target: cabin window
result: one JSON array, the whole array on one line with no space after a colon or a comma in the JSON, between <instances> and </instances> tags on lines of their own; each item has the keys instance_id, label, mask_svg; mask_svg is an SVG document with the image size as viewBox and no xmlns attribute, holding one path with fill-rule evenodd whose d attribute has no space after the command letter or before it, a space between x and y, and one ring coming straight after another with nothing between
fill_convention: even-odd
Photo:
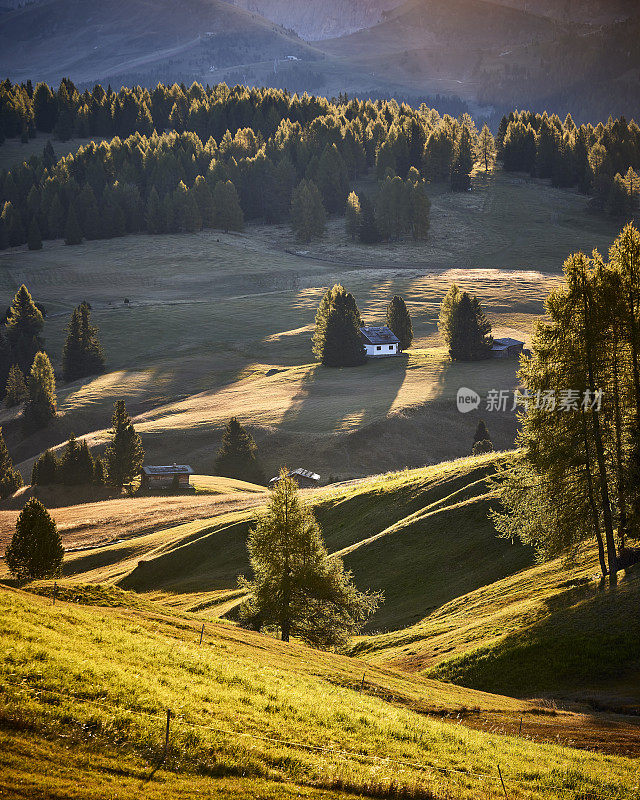
<instances>
[{"instance_id":1,"label":"cabin window","mask_svg":"<svg viewBox=\"0 0 640 800\"><path fill-rule=\"evenodd\" d=\"M381 346L377 346L377 351L380 351L382 349Z\"/></svg>"},{"instance_id":2,"label":"cabin window","mask_svg":"<svg viewBox=\"0 0 640 800\"><path fill-rule=\"evenodd\" d=\"M390 345L389 348L389 350L393 350L394 349L393 345Z\"/></svg>"}]
</instances>

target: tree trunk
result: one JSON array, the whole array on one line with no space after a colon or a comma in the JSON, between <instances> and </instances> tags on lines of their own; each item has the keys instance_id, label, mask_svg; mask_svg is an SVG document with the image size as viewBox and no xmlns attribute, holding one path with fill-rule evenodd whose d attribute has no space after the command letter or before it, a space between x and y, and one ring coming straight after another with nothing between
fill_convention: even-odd
<instances>
[{"instance_id":1,"label":"tree trunk","mask_svg":"<svg viewBox=\"0 0 640 800\"><path fill-rule=\"evenodd\" d=\"M620 550L624 548L627 525L627 516L622 443L622 425L620 403L620 396L618 358L618 331L614 324L613 354L612 358L613 370L614 416L616 447L617 482L619 513L619 526L618 535Z\"/></svg>"},{"instance_id":2,"label":"tree trunk","mask_svg":"<svg viewBox=\"0 0 640 800\"><path fill-rule=\"evenodd\" d=\"M608 479L599 412L593 408L592 415L594 439L598 469L600 476L600 488L610 582L615 584L617 580L618 563L613 528L613 522L608 483ZM582 293L585 348L585 353L587 360L588 380L591 397L595 395L595 382L592 349L591 344L591 331L589 310L589 300L585 283L585 277L583 272Z\"/></svg>"},{"instance_id":3,"label":"tree trunk","mask_svg":"<svg viewBox=\"0 0 640 800\"><path fill-rule=\"evenodd\" d=\"M591 455L588 441L587 428L584 410L581 413L584 443L585 449L585 468L587 476L588 495L593 519L594 529L597 541L599 561L602 575L604 578L608 573L605 557L605 553L598 511L595 500L593 481L591 466Z\"/></svg>"}]
</instances>

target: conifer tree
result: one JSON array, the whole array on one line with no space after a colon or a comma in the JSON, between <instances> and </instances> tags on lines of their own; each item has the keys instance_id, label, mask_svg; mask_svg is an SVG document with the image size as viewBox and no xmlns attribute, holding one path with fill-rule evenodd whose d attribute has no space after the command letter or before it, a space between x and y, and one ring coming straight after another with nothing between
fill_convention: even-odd
<instances>
[{"instance_id":1,"label":"conifer tree","mask_svg":"<svg viewBox=\"0 0 640 800\"><path fill-rule=\"evenodd\" d=\"M479 135L476 145L475 153L476 159L482 163L487 173L495 165L496 155L496 147L494 138L487 124L485 123Z\"/></svg>"},{"instance_id":2,"label":"conifer tree","mask_svg":"<svg viewBox=\"0 0 640 800\"><path fill-rule=\"evenodd\" d=\"M215 219L215 227L222 229L226 232L233 231L241 231L244 226L244 218L237 190L232 181L228 180L226 182L218 181L215 186L213 192L213 203Z\"/></svg>"},{"instance_id":3,"label":"conifer tree","mask_svg":"<svg viewBox=\"0 0 640 800\"><path fill-rule=\"evenodd\" d=\"M473 168L473 145L470 131L466 126L462 126L457 139L451 170L451 187L453 191L467 191L471 186L470 175Z\"/></svg>"},{"instance_id":4,"label":"conifer tree","mask_svg":"<svg viewBox=\"0 0 640 800\"><path fill-rule=\"evenodd\" d=\"M314 238L319 238L324 235L326 220L326 215L319 190L313 182L304 179L293 192L291 203L291 220L293 231L302 242L308 243Z\"/></svg>"},{"instance_id":5,"label":"conifer tree","mask_svg":"<svg viewBox=\"0 0 640 800\"><path fill-rule=\"evenodd\" d=\"M184 227L186 232L196 232L202 230L202 217L195 197L192 192L188 192L186 197L184 213Z\"/></svg>"},{"instance_id":6,"label":"conifer tree","mask_svg":"<svg viewBox=\"0 0 640 800\"><path fill-rule=\"evenodd\" d=\"M431 202L427 196L425 182L420 176L416 169L412 167L409 172L407 183L410 225L413 238L418 241L427 239L430 227L430 216Z\"/></svg>"},{"instance_id":7,"label":"conifer tree","mask_svg":"<svg viewBox=\"0 0 640 800\"><path fill-rule=\"evenodd\" d=\"M232 478L263 485L266 481L265 476L257 457L257 446L252 436L240 423L237 418L232 417L226 427L223 436L221 448L218 452L215 463L215 474L225 477Z\"/></svg>"},{"instance_id":8,"label":"conifer tree","mask_svg":"<svg viewBox=\"0 0 640 800\"><path fill-rule=\"evenodd\" d=\"M29 250L33 251L42 249L43 245L39 226L36 218L34 215L29 225L27 245Z\"/></svg>"},{"instance_id":9,"label":"conifer tree","mask_svg":"<svg viewBox=\"0 0 640 800\"><path fill-rule=\"evenodd\" d=\"M410 203L407 185L399 176L385 178L381 185L380 191L376 207L376 220L378 229L385 239L399 240L401 234L408 231L410 227Z\"/></svg>"},{"instance_id":10,"label":"conifer tree","mask_svg":"<svg viewBox=\"0 0 640 800\"><path fill-rule=\"evenodd\" d=\"M62 237L64 233L65 216L64 209L57 191L53 197L49 205L47 216L47 224L48 238L53 239L57 239Z\"/></svg>"},{"instance_id":11,"label":"conifer tree","mask_svg":"<svg viewBox=\"0 0 640 800\"><path fill-rule=\"evenodd\" d=\"M104 486L106 482L106 472L104 462L102 458L96 458L94 461L94 485L99 486Z\"/></svg>"},{"instance_id":12,"label":"conifer tree","mask_svg":"<svg viewBox=\"0 0 640 800\"><path fill-rule=\"evenodd\" d=\"M277 627L283 641L289 641L291 636L299 637L310 645L321 648L331 648L345 645L349 637L359 632L368 618L377 608L382 599L381 593L360 593L353 584L351 573L345 572L341 559L329 556L313 513L300 497L296 484L283 470L265 512L249 535L248 550L254 577L253 581L241 580L241 586L252 596L240 608L241 623L256 630Z\"/></svg>"},{"instance_id":13,"label":"conifer tree","mask_svg":"<svg viewBox=\"0 0 640 800\"><path fill-rule=\"evenodd\" d=\"M411 346L413 339L413 330L410 316L407 308L404 299L398 296L394 296L387 308L386 315L386 324L399 340L401 349L406 350Z\"/></svg>"},{"instance_id":14,"label":"conifer tree","mask_svg":"<svg viewBox=\"0 0 640 800\"><path fill-rule=\"evenodd\" d=\"M23 484L23 480L19 471L15 469L2 433L2 429L0 427L0 499L5 499L16 492Z\"/></svg>"},{"instance_id":15,"label":"conifer tree","mask_svg":"<svg viewBox=\"0 0 640 800\"><path fill-rule=\"evenodd\" d=\"M146 219L147 231L152 234L158 234L163 232L165 228L165 220L164 220L162 204L159 197L157 189L154 185L150 191L147 204Z\"/></svg>"},{"instance_id":16,"label":"conifer tree","mask_svg":"<svg viewBox=\"0 0 640 800\"><path fill-rule=\"evenodd\" d=\"M355 192L351 192L347 200L345 220L347 234L355 241L358 233L361 212L360 201L357 194Z\"/></svg>"},{"instance_id":17,"label":"conifer tree","mask_svg":"<svg viewBox=\"0 0 640 800\"><path fill-rule=\"evenodd\" d=\"M5 404L10 408L20 405L26 401L27 395L27 389L24 376L18 365L15 364L10 368L6 383L5 394Z\"/></svg>"},{"instance_id":18,"label":"conifer tree","mask_svg":"<svg viewBox=\"0 0 640 800\"><path fill-rule=\"evenodd\" d=\"M449 346L450 358L455 361L474 361L490 357L492 345L491 326L484 314L477 298L471 298L467 292L463 292L453 312L452 325L452 334Z\"/></svg>"},{"instance_id":19,"label":"conifer tree","mask_svg":"<svg viewBox=\"0 0 640 800\"><path fill-rule=\"evenodd\" d=\"M118 400L114 406L110 443L106 449L104 459L108 483L118 489L129 483L140 473L144 459L144 452L140 437L136 432L127 412L124 400Z\"/></svg>"},{"instance_id":20,"label":"conifer tree","mask_svg":"<svg viewBox=\"0 0 640 800\"><path fill-rule=\"evenodd\" d=\"M55 388L55 379L54 372L48 357L45 352L38 352L35 357L27 381L27 396L24 410L23 425L27 433L47 426L51 419L55 418L57 407L57 400Z\"/></svg>"},{"instance_id":21,"label":"conifer tree","mask_svg":"<svg viewBox=\"0 0 640 800\"><path fill-rule=\"evenodd\" d=\"M340 285L336 285L332 288L328 304L323 298L316 319L316 332L314 336L314 353L324 366L333 367L347 367L360 365L366 363L366 355L360 332L361 320L354 297Z\"/></svg>"},{"instance_id":22,"label":"conifer tree","mask_svg":"<svg viewBox=\"0 0 640 800\"><path fill-rule=\"evenodd\" d=\"M35 498L29 498L17 519L15 532L5 555L5 559L10 572L21 581L56 577L60 576L64 553L61 538L54 521L44 506Z\"/></svg>"},{"instance_id":23,"label":"conifer tree","mask_svg":"<svg viewBox=\"0 0 640 800\"><path fill-rule=\"evenodd\" d=\"M63 351L63 379L68 382L92 375L104 372L105 362L103 351L97 336L97 329L90 323L90 309L88 303L84 302L73 311L67 330L67 337Z\"/></svg>"},{"instance_id":24,"label":"conifer tree","mask_svg":"<svg viewBox=\"0 0 640 800\"><path fill-rule=\"evenodd\" d=\"M334 213L343 211L349 185L347 171L343 160L335 144L327 145L320 158L315 177L315 183L322 197L323 204L328 213Z\"/></svg>"},{"instance_id":25,"label":"conifer tree","mask_svg":"<svg viewBox=\"0 0 640 800\"><path fill-rule=\"evenodd\" d=\"M80 443L76 440L75 435L71 434L58 466L57 471L59 482L69 486L86 485L93 483L94 477L94 461L85 439Z\"/></svg>"},{"instance_id":26,"label":"conifer tree","mask_svg":"<svg viewBox=\"0 0 640 800\"><path fill-rule=\"evenodd\" d=\"M6 331L12 353L13 361L18 364L24 375L29 373L35 354L44 347L44 341L41 335L44 324L44 320L41 312L36 306L27 288L23 284L15 295L8 313Z\"/></svg>"},{"instance_id":27,"label":"conifer tree","mask_svg":"<svg viewBox=\"0 0 640 800\"><path fill-rule=\"evenodd\" d=\"M6 332L5 326L0 325L0 398L6 394L8 377L13 361L10 344Z\"/></svg>"},{"instance_id":28,"label":"conifer tree","mask_svg":"<svg viewBox=\"0 0 640 800\"><path fill-rule=\"evenodd\" d=\"M69 213L67 216L67 223L64 230L64 243L68 245L82 244L82 232L73 202L69 208Z\"/></svg>"},{"instance_id":29,"label":"conifer tree","mask_svg":"<svg viewBox=\"0 0 640 800\"><path fill-rule=\"evenodd\" d=\"M458 286L454 282L443 299L440 309L438 323L438 330L448 348L450 346L453 336L454 316L454 312L460 300L462 294Z\"/></svg>"},{"instance_id":30,"label":"conifer tree","mask_svg":"<svg viewBox=\"0 0 640 800\"><path fill-rule=\"evenodd\" d=\"M377 223L374 205L366 194L361 194L360 199L360 211L358 229L358 239L365 244L373 244L379 242L381 238Z\"/></svg>"},{"instance_id":31,"label":"conifer tree","mask_svg":"<svg viewBox=\"0 0 640 800\"><path fill-rule=\"evenodd\" d=\"M35 461L32 470L31 485L36 486L47 486L52 485L58 482L58 461L54 452L48 449Z\"/></svg>"},{"instance_id":32,"label":"conifer tree","mask_svg":"<svg viewBox=\"0 0 640 800\"><path fill-rule=\"evenodd\" d=\"M202 222L202 225L206 228L210 228L215 226L215 210L212 193L206 181L202 175L196 176L196 178L190 193L196 201Z\"/></svg>"},{"instance_id":33,"label":"conifer tree","mask_svg":"<svg viewBox=\"0 0 640 800\"><path fill-rule=\"evenodd\" d=\"M87 183L83 188L79 196L77 203L80 225L84 237L88 240L95 240L100 238L102 234L102 222L100 218L100 214L95 194L91 185Z\"/></svg>"},{"instance_id":34,"label":"conifer tree","mask_svg":"<svg viewBox=\"0 0 640 800\"><path fill-rule=\"evenodd\" d=\"M485 421L481 419L478 423L474 436L473 444L478 442L487 440L491 442L491 437L487 427Z\"/></svg>"}]
</instances>

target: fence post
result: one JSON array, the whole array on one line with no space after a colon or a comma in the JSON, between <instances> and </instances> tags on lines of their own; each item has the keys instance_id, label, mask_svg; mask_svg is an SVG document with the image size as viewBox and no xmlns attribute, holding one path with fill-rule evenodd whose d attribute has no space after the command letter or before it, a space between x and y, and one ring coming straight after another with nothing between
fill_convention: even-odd
<instances>
[{"instance_id":1,"label":"fence post","mask_svg":"<svg viewBox=\"0 0 640 800\"><path fill-rule=\"evenodd\" d=\"M199 645L202 645L204 632L205 627L204 623L203 623L201 631Z\"/></svg>"},{"instance_id":2,"label":"fence post","mask_svg":"<svg viewBox=\"0 0 640 800\"><path fill-rule=\"evenodd\" d=\"M53 605L55 605L56 600L57 588L57 584L58 583L54 582L53 589Z\"/></svg>"},{"instance_id":3,"label":"fence post","mask_svg":"<svg viewBox=\"0 0 640 800\"><path fill-rule=\"evenodd\" d=\"M364 688L364 682L365 680L366 670L363 674L362 680L361 683L360 692L362 692Z\"/></svg>"},{"instance_id":4,"label":"fence post","mask_svg":"<svg viewBox=\"0 0 640 800\"><path fill-rule=\"evenodd\" d=\"M505 798L508 800L508 797L505 785L499 764L497 766Z\"/></svg>"},{"instance_id":5,"label":"fence post","mask_svg":"<svg viewBox=\"0 0 640 800\"><path fill-rule=\"evenodd\" d=\"M167 709L166 725L165 744L164 757L166 757L168 750L170 730L170 723L171 713L170 709Z\"/></svg>"},{"instance_id":6,"label":"fence post","mask_svg":"<svg viewBox=\"0 0 640 800\"><path fill-rule=\"evenodd\" d=\"M519 729L519 734L518 734L520 737L522 730L522 724L523 718L521 714Z\"/></svg>"}]
</instances>

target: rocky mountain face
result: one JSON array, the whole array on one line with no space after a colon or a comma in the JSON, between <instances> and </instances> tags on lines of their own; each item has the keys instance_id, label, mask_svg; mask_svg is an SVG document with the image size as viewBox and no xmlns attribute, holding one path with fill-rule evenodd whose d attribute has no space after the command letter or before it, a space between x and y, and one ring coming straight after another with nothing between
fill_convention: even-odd
<instances>
[{"instance_id":1,"label":"rocky mountain face","mask_svg":"<svg viewBox=\"0 0 640 800\"><path fill-rule=\"evenodd\" d=\"M237 6L271 20L277 24L294 31L303 39L314 41L339 37L376 24L382 20L384 12L401 4L402 0L305 0L305 2L292 2L292 0L226 0Z\"/></svg>"}]
</instances>

